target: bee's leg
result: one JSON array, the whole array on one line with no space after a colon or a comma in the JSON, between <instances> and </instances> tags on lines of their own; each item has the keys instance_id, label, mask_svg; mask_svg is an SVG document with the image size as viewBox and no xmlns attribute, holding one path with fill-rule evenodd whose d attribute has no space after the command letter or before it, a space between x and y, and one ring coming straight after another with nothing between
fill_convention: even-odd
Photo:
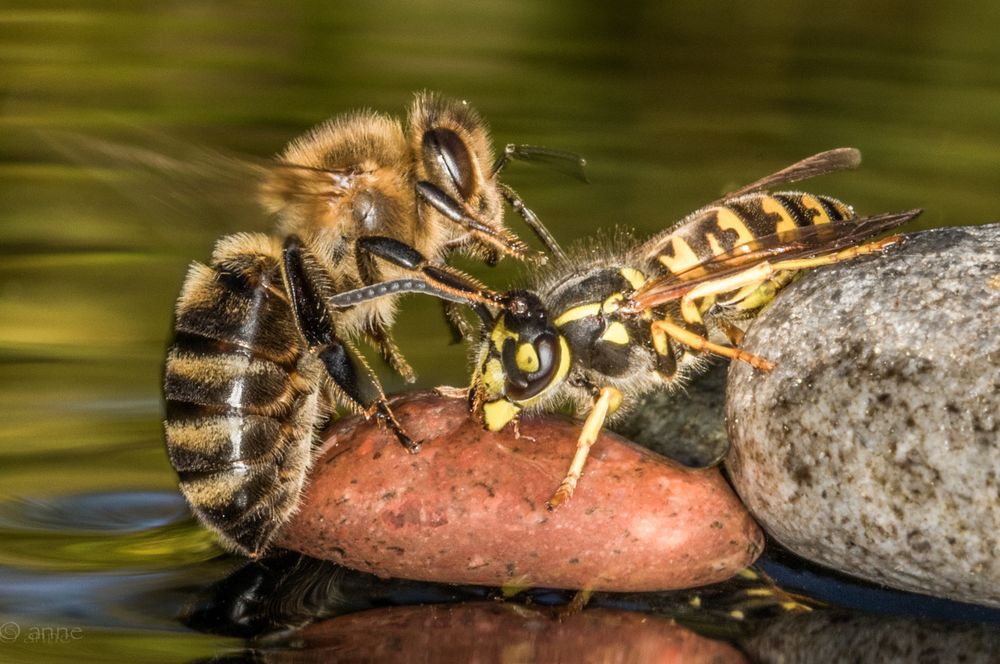
<instances>
[{"instance_id":1,"label":"bee's leg","mask_svg":"<svg viewBox=\"0 0 1000 664\"><path fill-rule=\"evenodd\" d=\"M566 258L566 254L547 228L532 210L526 206L518 194L508 185L501 183L497 183L500 192L511 207L524 221L544 245L549 253L557 259L561 261Z\"/></svg>"},{"instance_id":2,"label":"bee's leg","mask_svg":"<svg viewBox=\"0 0 1000 664\"><path fill-rule=\"evenodd\" d=\"M376 377L361 357L351 352L347 344L336 336L333 319L325 303L325 292L332 288L322 269L299 237L290 234L285 240L282 252L282 274L296 324L311 351L315 352L324 365L337 393L354 411L376 416L385 423L407 450L416 452L420 445L406 435L392 414ZM359 361L364 366L378 395L371 403L363 395L356 366Z\"/></svg>"},{"instance_id":3,"label":"bee's leg","mask_svg":"<svg viewBox=\"0 0 1000 664\"><path fill-rule=\"evenodd\" d=\"M667 347L667 337L690 348L700 351L707 351L729 358L746 362L763 371L770 371L775 366L772 362L736 348L719 345L669 320L660 320L651 323L651 333L654 343L654 347Z\"/></svg>"},{"instance_id":4,"label":"bee's leg","mask_svg":"<svg viewBox=\"0 0 1000 664\"><path fill-rule=\"evenodd\" d=\"M368 340L378 351L383 360L408 383L413 383L416 379L415 372L405 359L392 338L391 332L387 328L379 319L370 320L365 331ZM355 250L355 261L359 277L364 287L381 282L383 278L372 255L363 251L358 251L356 245Z\"/></svg>"},{"instance_id":5,"label":"bee's leg","mask_svg":"<svg viewBox=\"0 0 1000 664\"><path fill-rule=\"evenodd\" d=\"M446 218L462 227L476 237L478 241L491 246L506 254L521 258L537 258L538 254L504 227L497 228L479 219L464 205L454 199L434 184L426 181L419 181L416 185L416 192L419 198L435 209Z\"/></svg>"},{"instance_id":6,"label":"bee's leg","mask_svg":"<svg viewBox=\"0 0 1000 664\"><path fill-rule=\"evenodd\" d=\"M457 344L467 339L471 338L476 329L463 317L461 308L458 303L449 301L442 301L442 310L447 324L450 330L453 344Z\"/></svg>"},{"instance_id":7,"label":"bee's leg","mask_svg":"<svg viewBox=\"0 0 1000 664\"><path fill-rule=\"evenodd\" d=\"M365 334L368 340L376 349L387 364L408 383L413 383L416 379L416 373L402 354L392 336L391 331L380 321L371 323L366 327Z\"/></svg>"},{"instance_id":8,"label":"bee's leg","mask_svg":"<svg viewBox=\"0 0 1000 664\"><path fill-rule=\"evenodd\" d=\"M598 389L594 387L594 402L591 410L586 419L577 443L577 449L569 469L558 489L546 503L547 508L551 511L570 499L580 478L591 447L596 440L608 415L616 410L620 406L623 396L620 391L612 387L605 387Z\"/></svg>"},{"instance_id":9,"label":"bee's leg","mask_svg":"<svg viewBox=\"0 0 1000 664\"><path fill-rule=\"evenodd\" d=\"M361 356L351 351L346 343L335 340L331 343L318 349L318 357L323 363L340 396L356 411L362 413L366 418L377 417L396 437L406 450L412 453L419 451L421 444L412 440L405 432L391 411L377 379ZM377 399L366 406L360 388L356 366L358 362L362 364L379 395Z\"/></svg>"},{"instance_id":10,"label":"bee's leg","mask_svg":"<svg viewBox=\"0 0 1000 664\"><path fill-rule=\"evenodd\" d=\"M390 238L378 236L370 236L359 239L356 244L357 250L365 252L416 273L436 289L459 296L466 300L485 303L495 303L501 301L501 296L488 289L482 284L469 275L448 266L431 264L419 251L404 243Z\"/></svg>"},{"instance_id":11,"label":"bee's leg","mask_svg":"<svg viewBox=\"0 0 1000 664\"><path fill-rule=\"evenodd\" d=\"M502 256L498 250L491 246L483 246L474 233L468 232L461 236L446 243L444 249L445 254L460 250L466 250L469 254L480 258L489 267L495 267L499 262Z\"/></svg>"}]
</instances>

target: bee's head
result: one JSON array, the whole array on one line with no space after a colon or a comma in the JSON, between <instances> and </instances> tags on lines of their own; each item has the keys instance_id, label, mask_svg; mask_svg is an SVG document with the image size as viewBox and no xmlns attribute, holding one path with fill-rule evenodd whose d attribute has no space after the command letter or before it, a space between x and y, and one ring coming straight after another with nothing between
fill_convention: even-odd
<instances>
[{"instance_id":1,"label":"bee's head","mask_svg":"<svg viewBox=\"0 0 1000 664\"><path fill-rule=\"evenodd\" d=\"M511 291L505 297L500 311L486 333L471 388L486 428L497 432L515 418L524 407L538 401L562 382L568 373L570 361L570 352L566 341L551 322L544 306L536 295L527 291Z\"/></svg>"}]
</instances>

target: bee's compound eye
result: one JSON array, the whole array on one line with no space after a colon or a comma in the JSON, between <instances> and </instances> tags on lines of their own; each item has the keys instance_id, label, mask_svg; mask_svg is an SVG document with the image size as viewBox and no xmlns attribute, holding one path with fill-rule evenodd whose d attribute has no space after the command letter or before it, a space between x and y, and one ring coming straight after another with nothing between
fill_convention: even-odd
<instances>
[{"instance_id":1,"label":"bee's compound eye","mask_svg":"<svg viewBox=\"0 0 1000 664\"><path fill-rule=\"evenodd\" d=\"M529 373L522 371L518 365L516 344L511 338L504 344L502 360L507 377L505 388L508 397L516 401L523 401L534 397L550 385L559 367L561 350L558 338L553 333L545 332L536 337L532 344L536 359L537 369Z\"/></svg>"},{"instance_id":2,"label":"bee's compound eye","mask_svg":"<svg viewBox=\"0 0 1000 664\"><path fill-rule=\"evenodd\" d=\"M468 200L473 194L473 166L470 153L466 145L459 135L449 129L435 128L424 133L423 142L424 158L428 165L441 175L448 178L453 186L461 195L463 199ZM430 165L435 163L436 167Z\"/></svg>"}]
</instances>

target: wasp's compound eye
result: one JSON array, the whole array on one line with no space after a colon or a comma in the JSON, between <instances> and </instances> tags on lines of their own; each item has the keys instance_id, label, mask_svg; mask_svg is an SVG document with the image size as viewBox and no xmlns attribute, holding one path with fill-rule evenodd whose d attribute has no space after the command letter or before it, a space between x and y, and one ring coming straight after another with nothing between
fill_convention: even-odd
<instances>
[{"instance_id":1,"label":"wasp's compound eye","mask_svg":"<svg viewBox=\"0 0 1000 664\"><path fill-rule=\"evenodd\" d=\"M518 343L513 339L505 340L502 351L502 361L507 378L505 386L507 397L515 401L524 401L537 395L552 382L560 363L560 345L556 335L546 332L537 336L532 343Z\"/></svg>"},{"instance_id":2,"label":"wasp's compound eye","mask_svg":"<svg viewBox=\"0 0 1000 664\"><path fill-rule=\"evenodd\" d=\"M443 172L457 191L461 194L462 198L468 200L473 192L473 167L469 150L459 135L449 129L435 128L424 133L423 142L424 155L426 160L437 164L439 170Z\"/></svg>"}]
</instances>

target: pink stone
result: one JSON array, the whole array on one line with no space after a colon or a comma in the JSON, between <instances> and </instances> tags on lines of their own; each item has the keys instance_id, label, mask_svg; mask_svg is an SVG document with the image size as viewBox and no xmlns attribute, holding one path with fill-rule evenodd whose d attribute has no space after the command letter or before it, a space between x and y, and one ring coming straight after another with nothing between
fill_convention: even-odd
<instances>
[{"instance_id":1,"label":"pink stone","mask_svg":"<svg viewBox=\"0 0 1000 664\"><path fill-rule=\"evenodd\" d=\"M755 560L764 546L760 530L717 470L689 470L607 432L596 442L574 497L553 513L544 505L562 479L574 452L581 425L558 415L524 420L519 439L510 431L489 433L468 415L467 402L426 392L403 395L391 404L405 430L424 443L420 453L409 455L385 429L355 416L336 423L314 465L299 511L279 534L278 545L381 576L440 582L524 587L583 588L612 591L650 591L696 587L724 580Z\"/></svg>"}]
</instances>

